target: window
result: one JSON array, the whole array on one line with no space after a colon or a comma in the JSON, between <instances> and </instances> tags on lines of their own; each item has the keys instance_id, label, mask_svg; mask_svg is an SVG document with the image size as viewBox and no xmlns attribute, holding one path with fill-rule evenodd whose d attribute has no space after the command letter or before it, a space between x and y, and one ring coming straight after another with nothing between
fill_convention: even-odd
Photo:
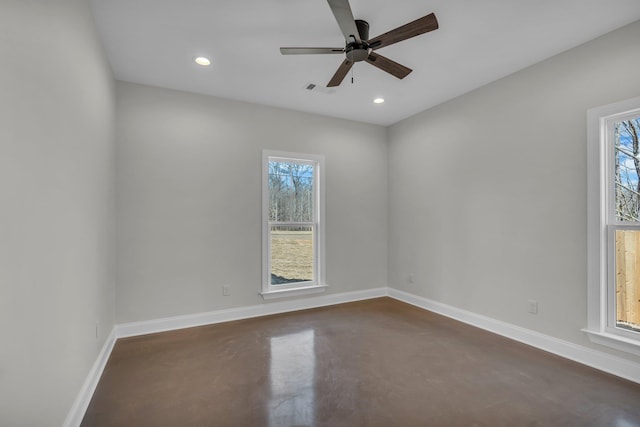
<instances>
[{"instance_id":1,"label":"window","mask_svg":"<svg viewBox=\"0 0 640 427\"><path fill-rule=\"evenodd\" d=\"M593 109L588 112L588 326L586 331L594 342L636 354L640 354L640 110L640 98L630 100Z\"/></svg>"},{"instance_id":2,"label":"window","mask_svg":"<svg viewBox=\"0 0 640 427\"><path fill-rule=\"evenodd\" d=\"M324 280L324 160L323 156L270 151L264 150L263 155L263 208L262 219L263 265L262 294L264 298L296 295L323 291L326 287Z\"/></svg>"}]
</instances>

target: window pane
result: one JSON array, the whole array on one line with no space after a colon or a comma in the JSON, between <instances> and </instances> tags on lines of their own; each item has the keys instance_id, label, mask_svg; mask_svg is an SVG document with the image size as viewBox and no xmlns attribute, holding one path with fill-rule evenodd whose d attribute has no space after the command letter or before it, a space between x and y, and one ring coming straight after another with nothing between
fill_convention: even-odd
<instances>
[{"instance_id":1,"label":"window pane","mask_svg":"<svg viewBox=\"0 0 640 427\"><path fill-rule=\"evenodd\" d=\"M616 230L616 326L621 328L628 329L640 332L640 231L632 230Z\"/></svg>"},{"instance_id":2,"label":"window pane","mask_svg":"<svg viewBox=\"0 0 640 427\"><path fill-rule=\"evenodd\" d=\"M615 150L615 206L617 219L621 221L640 222L640 148L639 144L640 124L640 117L629 120L625 120L615 123L614 128Z\"/></svg>"},{"instance_id":3,"label":"window pane","mask_svg":"<svg viewBox=\"0 0 640 427\"><path fill-rule=\"evenodd\" d=\"M313 281L314 277L313 270L313 226L272 226L270 231L271 247L271 285L278 285L299 282Z\"/></svg>"},{"instance_id":4,"label":"window pane","mask_svg":"<svg viewBox=\"0 0 640 427\"><path fill-rule=\"evenodd\" d=\"M313 185L314 166L309 164L281 161L269 161L269 180L268 178L270 196L269 221L288 222L313 222L313 196L314 192Z\"/></svg>"}]
</instances>

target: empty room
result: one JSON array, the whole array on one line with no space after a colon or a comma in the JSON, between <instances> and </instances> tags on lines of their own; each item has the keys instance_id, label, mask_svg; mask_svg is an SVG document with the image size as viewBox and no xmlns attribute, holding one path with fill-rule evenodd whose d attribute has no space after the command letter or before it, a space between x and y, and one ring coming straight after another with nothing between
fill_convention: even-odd
<instances>
[{"instance_id":1,"label":"empty room","mask_svg":"<svg viewBox=\"0 0 640 427\"><path fill-rule=\"evenodd\" d=\"M640 426L640 3L636 0L367 0L0 0L0 427L196 426L333 427L385 426Z\"/></svg>"}]
</instances>

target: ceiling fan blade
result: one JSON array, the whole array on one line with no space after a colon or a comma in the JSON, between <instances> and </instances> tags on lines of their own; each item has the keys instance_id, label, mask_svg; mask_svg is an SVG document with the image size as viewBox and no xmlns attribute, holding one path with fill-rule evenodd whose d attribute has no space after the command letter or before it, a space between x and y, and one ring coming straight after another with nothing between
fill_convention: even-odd
<instances>
[{"instance_id":1,"label":"ceiling fan blade","mask_svg":"<svg viewBox=\"0 0 640 427\"><path fill-rule=\"evenodd\" d=\"M346 40L350 43L354 38L357 43L361 43L361 40L348 0L327 0L330 7L341 30Z\"/></svg>"},{"instance_id":2,"label":"ceiling fan blade","mask_svg":"<svg viewBox=\"0 0 640 427\"><path fill-rule=\"evenodd\" d=\"M345 59L327 85L327 87L335 87L340 85L346 75L349 71L353 65L353 62L347 59Z\"/></svg>"},{"instance_id":3,"label":"ceiling fan blade","mask_svg":"<svg viewBox=\"0 0 640 427\"><path fill-rule=\"evenodd\" d=\"M412 72L412 70L404 66L381 55L371 52L367 58L366 57L366 62L400 79L402 79Z\"/></svg>"},{"instance_id":4,"label":"ceiling fan blade","mask_svg":"<svg viewBox=\"0 0 640 427\"><path fill-rule=\"evenodd\" d=\"M281 54L285 55L306 54L340 54L344 53L344 48L339 48L317 47L281 47L280 50Z\"/></svg>"},{"instance_id":5,"label":"ceiling fan blade","mask_svg":"<svg viewBox=\"0 0 640 427\"><path fill-rule=\"evenodd\" d=\"M435 14L432 13L423 17L385 33L374 38L368 41L370 47L375 50L387 46L416 36L424 33L438 29L439 26Z\"/></svg>"}]
</instances>

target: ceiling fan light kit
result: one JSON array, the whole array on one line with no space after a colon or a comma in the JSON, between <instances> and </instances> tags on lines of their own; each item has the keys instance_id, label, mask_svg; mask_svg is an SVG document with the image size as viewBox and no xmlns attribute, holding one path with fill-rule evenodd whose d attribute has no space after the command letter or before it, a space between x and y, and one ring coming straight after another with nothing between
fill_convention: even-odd
<instances>
[{"instance_id":1,"label":"ceiling fan light kit","mask_svg":"<svg viewBox=\"0 0 640 427\"><path fill-rule=\"evenodd\" d=\"M369 39L369 25L366 21L354 19L348 0L327 0L337 22L345 38L345 48L308 47L283 47L279 49L283 55L302 54L345 54L346 58L342 63L327 85L327 87L339 86L355 62L364 61L400 79L405 77L413 70L374 52L374 50L438 29L438 23L434 13L430 14L371 39Z\"/></svg>"}]
</instances>

